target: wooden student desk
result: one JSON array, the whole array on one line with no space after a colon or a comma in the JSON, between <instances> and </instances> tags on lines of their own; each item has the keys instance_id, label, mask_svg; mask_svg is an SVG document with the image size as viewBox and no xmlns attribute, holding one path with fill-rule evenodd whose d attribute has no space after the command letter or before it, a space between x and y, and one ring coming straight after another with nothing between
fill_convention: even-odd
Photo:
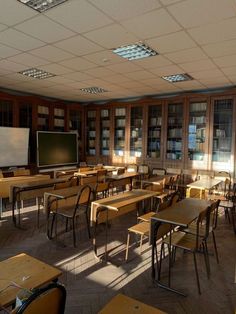
<instances>
[{"instance_id":1,"label":"wooden student desk","mask_svg":"<svg viewBox=\"0 0 236 314\"><path fill-rule=\"evenodd\" d=\"M206 179L201 179L188 184L187 186L189 191L189 194L192 188L201 190L200 191L200 198L205 198L203 197L204 191L209 191L218 185L222 182L222 179L216 179L208 178Z\"/></svg>"},{"instance_id":2,"label":"wooden student desk","mask_svg":"<svg viewBox=\"0 0 236 314\"><path fill-rule=\"evenodd\" d=\"M10 187L13 185L35 181L46 180L44 179L48 179L51 177L48 175L36 175L34 176L24 176L12 177L0 178L0 217L1 219L2 211L2 199L5 198L9 198L10 196Z\"/></svg>"},{"instance_id":3,"label":"wooden student desk","mask_svg":"<svg viewBox=\"0 0 236 314\"><path fill-rule=\"evenodd\" d=\"M139 301L129 297L122 294L118 294L97 314L150 314L165 314L165 313L158 309L143 303Z\"/></svg>"},{"instance_id":4,"label":"wooden student desk","mask_svg":"<svg viewBox=\"0 0 236 314\"><path fill-rule=\"evenodd\" d=\"M113 196L95 201L91 203L91 211L90 222L91 226L95 226L97 223L106 222L106 231L105 252L105 259L107 256L107 228L108 220L112 219L136 209L136 204L141 201L151 198L159 193L158 192L139 189L129 191ZM94 248L94 252L97 257L96 237L96 233L94 232L93 240ZM101 214L98 219L98 213Z\"/></svg>"},{"instance_id":5,"label":"wooden student desk","mask_svg":"<svg viewBox=\"0 0 236 314\"><path fill-rule=\"evenodd\" d=\"M17 205L17 201L21 201L29 199L38 198L43 198L45 192L49 190L50 189L51 190L54 185L54 184L59 183L65 182L66 179L49 179L49 177L46 181L44 177L37 181L33 181L21 183L15 183L10 186L10 195L9 199L12 204L12 217L15 227L16 225L16 219L14 211L15 211L15 205ZM19 215L19 225L20 223L20 213Z\"/></svg>"},{"instance_id":6,"label":"wooden student desk","mask_svg":"<svg viewBox=\"0 0 236 314\"><path fill-rule=\"evenodd\" d=\"M0 307L6 307L14 303L16 298L17 293L19 292L20 288L11 285L12 282L20 286L20 287L28 289L37 288L45 284L58 279L58 278L62 273L60 270L41 261L24 253L17 255L0 262Z\"/></svg>"},{"instance_id":7,"label":"wooden student desk","mask_svg":"<svg viewBox=\"0 0 236 314\"><path fill-rule=\"evenodd\" d=\"M156 281L157 285L160 287L179 294L184 295L184 294L172 288L168 285L164 284L155 278L155 253L157 249L157 235L159 227L163 224L170 224L170 231L174 226L186 227L199 216L199 214L207 209L212 203L212 201L194 198L187 198L183 200L174 204L167 209L160 212L151 217L150 238L150 242L152 246L152 279ZM169 254L169 267L171 263L171 254ZM171 242L171 235L170 240Z\"/></svg>"}]
</instances>

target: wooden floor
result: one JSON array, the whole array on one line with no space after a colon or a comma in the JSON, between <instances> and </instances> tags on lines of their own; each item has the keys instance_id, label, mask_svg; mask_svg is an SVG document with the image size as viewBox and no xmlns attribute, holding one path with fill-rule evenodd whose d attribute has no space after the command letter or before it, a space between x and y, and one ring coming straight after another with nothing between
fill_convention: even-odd
<instances>
[{"instance_id":1,"label":"wooden floor","mask_svg":"<svg viewBox=\"0 0 236 314\"><path fill-rule=\"evenodd\" d=\"M3 260L21 252L25 252L48 263L55 265L64 272L60 280L66 287L67 293L66 314L91 314L96 313L115 295L119 292L158 308L166 312L175 314L186 313L228 314L235 313L236 305L236 276L235 272L236 258L236 237L233 232L232 227L225 219L224 214L220 217L216 233L220 262L219 266L216 262L215 256L210 256L211 270L211 279L207 280L203 256L198 256L198 261L202 294L198 295L195 277L192 255L179 253L172 271L173 286L189 296L183 297L159 288L155 287L151 280L150 269L150 248L147 240L143 247L143 254L139 256L139 249L132 237L131 242L129 261L124 263L125 252L125 245L127 234L127 228L136 222L135 214L131 213L113 221L109 230L109 241L110 259L112 263L105 264L94 257L91 241L87 238L87 233L82 220L78 225L78 247L73 249L71 233L59 236L57 241L49 241L45 234L45 221L42 214L40 230L36 225L36 212L34 206L24 209L22 225L26 230L15 229L12 224L10 212L4 212L4 218L0 223L0 259ZM98 236L99 252L102 253L104 249L104 230L101 225ZM163 281L167 276L167 261L164 261L163 270ZM212 252L212 241L208 247Z\"/></svg>"}]
</instances>

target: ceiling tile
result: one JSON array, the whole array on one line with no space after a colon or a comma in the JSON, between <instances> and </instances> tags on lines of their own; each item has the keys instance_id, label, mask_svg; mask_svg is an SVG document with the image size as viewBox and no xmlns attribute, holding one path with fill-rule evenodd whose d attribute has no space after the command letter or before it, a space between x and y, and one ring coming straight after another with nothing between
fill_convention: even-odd
<instances>
[{"instance_id":1,"label":"ceiling tile","mask_svg":"<svg viewBox=\"0 0 236 314\"><path fill-rule=\"evenodd\" d=\"M68 73L69 73L72 71L66 67L63 66L59 64L53 63L51 63L47 65L40 66L40 70L41 69L56 75L62 75Z\"/></svg>"},{"instance_id":2,"label":"ceiling tile","mask_svg":"<svg viewBox=\"0 0 236 314\"><path fill-rule=\"evenodd\" d=\"M115 54L110 50L104 50L102 51L84 56L84 58L100 66L105 66L122 62L123 62L127 61L125 59L120 57Z\"/></svg>"},{"instance_id":3,"label":"ceiling tile","mask_svg":"<svg viewBox=\"0 0 236 314\"><path fill-rule=\"evenodd\" d=\"M202 47L203 49L209 57L218 57L230 55L236 53L236 39L234 39L232 40L224 41L207 45L206 45Z\"/></svg>"},{"instance_id":4,"label":"ceiling tile","mask_svg":"<svg viewBox=\"0 0 236 314\"><path fill-rule=\"evenodd\" d=\"M159 76L163 76L177 74L183 73L183 70L179 67L176 65L172 65L168 66L157 68L150 69L151 72Z\"/></svg>"},{"instance_id":5,"label":"ceiling tile","mask_svg":"<svg viewBox=\"0 0 236 314\"><path fill-rule=\"evenodd\" d=\"M207 85L217 84L218 85L220 84L222 87L224 84L228 84L230 83L229 79L228 79L224 76L220 77L206 78L203 78L199 80L202 84Z\"/></svg>"},{"instance_id":6,"label":"ceiling tile","mask_svg":"<svg viewBox=\"0 0 236 314\"><path fill-rule=\"evenodd\" d=\"M176 63L184 63L198 60L205 59L207 58L206 54L198 47L194 48L193 48L175 52L176 53L169 53L165 55L168 58L172 61Z\"/></svg>"},{"instance_id":7,"label":"ceiling tile","mask_svg":"<svg viewBox=\"0 0 236 314\"><path fill-rule=\"evenodd\" d=\"M158 87L158 86L163 84L163 82L164 82L162 78L156 78L152 79L146 79L145 82L146 85L150 85L152 87Z\"/></svg>"},{"instance_id":8,"label":"ceiling tile","mask_svg":"<svg viewBox=\"0 0 236 314\"><path fill-rule=\"evenodd\" d=\"M10 47L2 44L0 44L0 58L5 58L16 55L16 54L21 53L21 51Z\"/></svg>"},{"instance_id":9,"label":"ceiling tile","mask_svg":"<svg viewBox=\"0 0 236 314\"><path fill-rule=\"evenodd\" d=\"M23 21L39 14L36 11L31 9L25 5L15 0L0 0L0 8L1 6L0 15L0 22L9 26L12 26L19 23L23 22Z\"/></svg>"},{"instance_id":10,"label":"ceiling tile","mask_svg":"<svg viewBox=\"0 0 236 314\"><path fill-rule=\"evenodd\" d=\"M103 48L94 43L87 39L82 37L83 36L78 35L78 36L73 37L59 42L54 44L55 46L65 50L66 51L70 52L77 56L80 56L103 50Z\"/></svg>"},{"instance_id":11,"label":"ceiling tile","mask_svg":"<svg viewBox=\"0 0 236 314\"><path fill-rule=\"evenodd\" d=\"M169 14L165 9L160 9L158 10L154 10L141 16L125 21L121 22L124 27L131 32L132 32L140 39L146 39L166 34L180 30L181 28Z\"/></svg>"},{"instance_id":12,"label":"ceiling tile","mask_svg":"<svg viewBox=\"0 0 236 314\"><path fill-rule=\"evenodd\" d=\"M53 19L63 25L75 31L80 33L80 34L112 23L113 21L107 16L88 2L88 1L81 0L79 1L70 1L66 2L63 6L58 6L44 14Z\"/></svg>"},{"instance_id":13,"label":"ceiling tile","mask_svg":"<svg viewBox=\"0 0 236 314\"><path fill-rule=\"evenodd\" d=\"M92 78L91 76L86 73L82 72L72 72L64 75L63 76L67 78L75 81L79 81L88 80Z\"/></svg>"},{"instance_id":14,"label":"ceiling tile","mask_svg":"<svg viewBox=\"0 0 236 314\"><path fill-rule=\"evenodd\" d=\"M22 64L26 66L33 67L37 67L41 65L43 65L49 63L48 61L37 57L32 55L28 53L22 53L15 56L8 58L9 61L11 61Z\"/></svg>"},{"instance_id":15,"label":"ceiling tile","mask_svg":"<svg viewBox=\"0 0 236 314\"><path fill-rule=\"evenodd\" d=\"M2 43L8 45L12 47L20 50L25 51L43 46L46 44L37 39L31 37L20 32L16 30L10 28L1 32L0 33L0 43Z\"/></svg>"},{"instance_id":16,"label":"ceiling tile","mask_svg":"<svg viewBox=\"0 0 236 314\"><path fill-rule=\"evenodd\" d=\"M110 16L114 19L119 20L131 18L135 16L143 14L149 11L151 11L160 7L160 4L158 0L150 0L146 1L140 0L111 0L113 1L107 0L90 0L93 4Z\"/></svg>"},{"instance_id":17,"label":"ceiling tile","mask_svg":"<svg viewBox=\"0 0 236 314\"><path fill-rule=\"evenodd\" d=\"M222 72L218 69L210 69L212 70L207 70L194 72L190 72L189 74L196 79L209 78L217 77L221 77L222 76Z\"/></svg>"},{"instance_id":18,"label":"ceiling tile","mask_svg":"<svg viewBox=\"0 0 236 314\"><path fill-rule=\"evenodd\" d=\"M226 56L215 58L213 60L217 65L221 67L236 66L236 54L228 56Z\"/></svg>"},{"instance_id":19,"label":"ceiling tile","mask_svg":"<svg viewBox=\"0 0 236 314\"><path fill-rule=\"evenodd\" d=\"M107 77L104 77L104 81L105 80L112 83L119 84L119 82L124 81L130 81L130 80L122 75L118 74L115 75Z\"/></svg>"},{"instance_id":20,"label":"ceiling tile","mask_svg":"<svg viewBox=\"0 0 236 314\"><path fill-rule=\"evenodd\" d=\"M108 49L113 49L117 47L125 45L134 43L138 41L138 37L135 36L128 32L121 26L117 24L112 24L112 25L89 32L84 34L84 36L96 43Z\"/></svg>"},{"instance_id":21,"label":"ceiling tile","mask_svg":"<svg viewBox=\"0 0 236 314\"><path fill-rule=\"evenodd\" d=\"M74 58L60 62L61 65L65 66L74 70L83 70L91 68L96 67L96 65L88 61L81 57L76 57L78 58Z\"/></svg>"},{"instance_id":22,"label":"ceiling tile","mask_svg":"<svg viewBox=\"0 0 236 314\"><path fill-rule=\"evenodd\" d=\"M232 66L230 67L226 67L221 69L224 74L228 76L236 76L236 66Z\"/></svg>"},{"instance_id":23,"label":"ceiling tile","mask_svg":"<svg viewBox=\"0 0 236 314\"><path fill-rule=\"evenodd\" d=\"M155 78L155 75L152 73L148 71L142 70L139 71L131 72L125 74L126 77L136 80L142 80L145 84L145 80L148 79Z\"/></svg>"},{"instance_id":24,"label":"ceiling tile","mask_svg":"<svg viewBox=\"0 0 236 314\"><path fill-rule=\"evenodd\" d=\"M95 68L89 69L85 71L85 73L90 75L94 77L102 77L102 78L106 76L111 76L115 73L114 72L106 68L102 67L97 67Z\"/></svg>"},{"instance_id":25,"label":"ceiling tile","mask_svg":"<svg viewBox=\"0 0 236 314\"><path fill-rule=\"evenodd\" d=\"M15 26L15 28L27 34L37 38L47 43L51 43L64 39L68 38L74 35L75 35L75 33L59 24L52 21L48 18L45 16L41 15L33 18Z\"/></svg>"},{"instance_id":26,"label":"ceiling tile","mask_svg":"<svg viewBox=\"0 0 236 314\"><path fill-rule=\"evenodd\" d=\"M219 22L201 26L196 28L190 29L189 28L189 33L199 44L203 44L203 45L226 40L235 39L236 35L235 33L236 25L236 18L230 18L232 19L224 20Z\"/></svg>"},{"instance_id":27,"label":"ceiling tile","mask_svg":"<svg viewBox=\"0 0 236 314\"><path fill-rule=\"evenodd\" d=\"M119 73L126 73L140 70L140 67L137 65L129 61L128 61L126 62L125 62L117 64L107 66L106 68L110 69L112 71Z\"/></svg>"},{"instance_id":28,"label":"ceiling tile","mask_svg":"<svg viewBox=\"0 0 236 314\"><path fill-rule=\"evenodd\" d=\"M209 59L205 59L203 60L202 60L191 62L180 64L179 65L183 70L187 72L191 72L205 70L212 69L216 69L216 65Z\"/></svg>"},{"instance_id":29,"label":"ceiling tile","mask_svg":"<svg viewBox=\"0 0 236 314\"><path fill-rule=\"evenodd\" d=\"M173 63L162 55L157 55L155 56L154 56L146 58L135 60L134 60L131 62L141 67L146 69L150 69L156 67L160 67L170 65Z\"/></svg>"},{"instance_id":30,"label":"ceiling tile","mask_svg":"<svg viewBox=\"0 0 236 314\"><path fill-rule=\"evenodd\" d=\"M177 2L184 1L186 0L158 0L164 5L162 6L167 6Z\"/></svg>"},{"instance_id":31,"label":"ceiling tile","mask_svg":"<svg viewBox=\"0 0 236 314\"><path fill-rule=\"evenodd\" d=\"M14 62L9 61L5 59L1 60L0 61L0 68L15 72L17 72L21 71L25 69L25 66L23 65L18 64Z\"/></svg>"},{"instance_id":32,"label":"ceiling tile","mask_svg":"<svg viewBox=\"0 0 236 314\"><path fill-rule=\"evenodd\" d=\"M71 58L75 57L74 56L74 55L70 53L58 48L51 45L47 45L40 48L30 51L31 54L36 56L41 57L47 60L52 62L56 62Z\"/></svg>"},{"instance_id":33,"label":"ceiling tile","mask_svg":"<svg viewBox=\"0 0 236 314\"><path fill-rule=\"evenodd\" d=\"M189 0L180 2L168 7L169 11L183 27L188 28L206 24L212 23L235 16L235 8L231 0L223 0L225 1L219 0Z\"/></svg>"},{"instance_id":34,"label":"ceiling tile","mask_svg":"<svg viewBox=\"0 0 236 314\"><path fill-rule=\"evenodd\" d=\"M196 46L196 44L185 31L182 31L163 36L150 39L146 41L149 46L160 53L165 53L186 49L191 48Z\"/></svg>"},{"instance_id":35,"label":"ceiling tile","mask_svg":"<svg viewBox=\"0 0 236 314\"><path fill-rule=\"evenodd\" d=\"M175 86L180 88L184 90L188 90L203 89L204 87L204 85L203 85L199 82L195 80L191 81L180 82L174 83Z\"/></svg>"}]
</instances>

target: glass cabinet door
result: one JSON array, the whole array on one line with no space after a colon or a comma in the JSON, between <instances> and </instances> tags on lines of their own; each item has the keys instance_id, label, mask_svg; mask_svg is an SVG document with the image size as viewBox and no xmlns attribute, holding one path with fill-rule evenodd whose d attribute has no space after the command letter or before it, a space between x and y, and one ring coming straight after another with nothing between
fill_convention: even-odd
<instances>
[{"instance_id":1,"label":"glass cabinet door","mask_svg":"<svg viewBox=\"0 0 236 314\"><path fill-rule=\"evenodd\" d=\"M54 108L54 130L57 131L62 131L63 133L65 126L64 118L65 112L65 110L61 108Z\"/></svg>"},{"instance_id":2,"label":"glass cabinet door","mask_svg":"<svg viewBox=\"0 0 236 314\"><path fill-rule=\"evenodd\" d=\"M8 100L0 100L0 126L11 127L13 126L13 102L12 102Z\"/></svg>"},{"instance_id":3,"label":"glass cabinet door","mask_svg":"<svg viewBox=\"0 0 236 314\"><path fill-rule=\"evenodd\" d=\"M161 135L162 115L162 106L160 105L156 105L154 106L149 106L148 113L148 136L147 155L150 157L156 158L160 158L161 144Z\"/></svg>"},{"instance_id":4,"label":"glass cabinet door","mask_svg":"<svg viewBox=\"0 0 236 314\"><path fill-rule=\"evenodd\" d=\"M206 143L206 121L207 103L205 102L192 102L194 103L190 103L189 109L189 113L188 136L188 158L189 160L198 161L202 161L205 159Z\"/></svg>"},{"instance_id":5,"label":"glass cabinet door","mask_svg":"<svg viewBox=\"0 0 236 314\"><path fill-rule=\"evenodd\" d=\"M213 139L212 162L222 162L226 163L230 162L231 158L232 136L232 131L233 109L233 99L224 99L222 100L214 100L214 111L213 134Z\"/></svg>"},{"instance_id":6,"label":"glass cabinet door","mask_svg":"<svg viewBox=\"0 0 236 314\"><path fill-rule=\"evenodd\" d=\"M167 131L167 149L166 158L170 160L181 160L182 158L182 150L183 132L182 133L183 126L183 104L181 103L175 104L168 104L168 110Z\"/></svg>"},{"instance_id":7,"label":"glass cabinet door","mask_svg":"<svg viewBox=\"0 0 236 314\"><path fill-rule=\"evenodd\" d=\"M131 114L130 133L130 156L139 157L143 156L142 155L142 135L143 115L143 111L142 107L132 107L131 110Z\"/></svg>"},{"instance_id":8,"label":"glass cabinet door","mask_svg":"<svg viewBox=\"0 0 236 314\"><path fill-rule=\"evenodd\" d=\"M124 156L125 146L125 139L126 119L126 108L116 108L115 111L115 118L114 141L114 154L117 156Z\"/></svg>"},{"instance_id":9,"label":"glass cabinet door","mask_svg":"<svg viewBox=\"0 0 236 314\"><path fill-rule=\"evenodd\" d=\"M82 155L82 143L81 139L82 131L82 123L81 119L82 115L81 111L77 110L69 110L69 130L72 131L77 131L78 133L78 145L79 159Z\"/></svg>"},{"instance_id":10,"label":"glass cabinet door","mask_svg":"<svg viewBox=\"0 0 236 314\"><path fill-rule=\"evenodd\" d=\"M38 105L38 110L37 125L38 130L48 131L49 129L49 107L47 106Z\"/></svg>"},{"instance_id":11,"label":"glass cabinet door","mask_svg":"<svg viewBox=\"0 0 236 314\"><path fill-rule=\"evenodd\" d=\"M87 113L87 154L93 156L97 155L96 154L96 133L96 111L94 110L89 110Z\"/></svg>"},{"instance_id":12,"label":"glass cabinet door","mask_svg":"<svg viewBox=\"0 0 236 314\"><path fill-rule=\"evenodd\" d=\"M100 154L103 156L109 156L110 148L110 109L104 109L100 111Z\"/></svg>"}]
</instances>

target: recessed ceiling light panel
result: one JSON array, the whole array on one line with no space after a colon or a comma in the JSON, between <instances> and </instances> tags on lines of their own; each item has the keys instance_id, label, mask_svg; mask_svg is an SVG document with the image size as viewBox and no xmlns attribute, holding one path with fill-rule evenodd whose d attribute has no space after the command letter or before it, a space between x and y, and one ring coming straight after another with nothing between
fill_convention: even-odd
<instances>
[{"instance_id":1,"label":"recessed ceiling light panel","mask_svg":"<svg viewBox=\"0 0 236 314\"><path fill-rule=\"evenodd\" d=\"M69 0L17 0L24 4L33 9L41 13L58 5Z\"/></svg>"},{"instance_id":2,"label":"recessed ceiling light panel","mask_svg":"<svg viewBox=\"0 0 236 314\"><path fill-rule=\"evenodd\" d=\"M102 88L98 87L90 87L86 88L81 88L80 90L88 93L95 94L101 93L108 92L108 91Z\"/></svg>"},{"instance_id":3,"label":"recessed ceiling light panel","mask_svg":"<svg viewBox=\"0 0 236 314\"><path fill-rule=\"evenodd\" d=\"M163 79L168 81L172 83L180 82L185 81L193 80L193 79L189 74L185 73L183 74L177 74L165 76L162 76Z\"/></svg>"},{"instance_id":4,"label":"recessed ceiling light panel","mask_svg":"<svg viewBox=\"0 0 236 314\"><path fill-rule=\"evenodd\" d=\"M120 47L113 50L113 54L114 53L126 59L131 60L135 60L153 56L158 55L158 53L151 48L142 43L136 43L138 44L134 44Z\"/></svg>"},{"instance_id":5,"label":"recessed ceiling light panel","mask_svg":"<svg viewBox=\"0 0 236 314\"><path fill-rule=\"evenodd\" d=\"M19 72L21 74L34 78L40 79L44 79L55 76L55 74L50 73L43 70L42 70L35 68L29 68L31 69L27 69Z\"/></svg>"}]
</instances>

